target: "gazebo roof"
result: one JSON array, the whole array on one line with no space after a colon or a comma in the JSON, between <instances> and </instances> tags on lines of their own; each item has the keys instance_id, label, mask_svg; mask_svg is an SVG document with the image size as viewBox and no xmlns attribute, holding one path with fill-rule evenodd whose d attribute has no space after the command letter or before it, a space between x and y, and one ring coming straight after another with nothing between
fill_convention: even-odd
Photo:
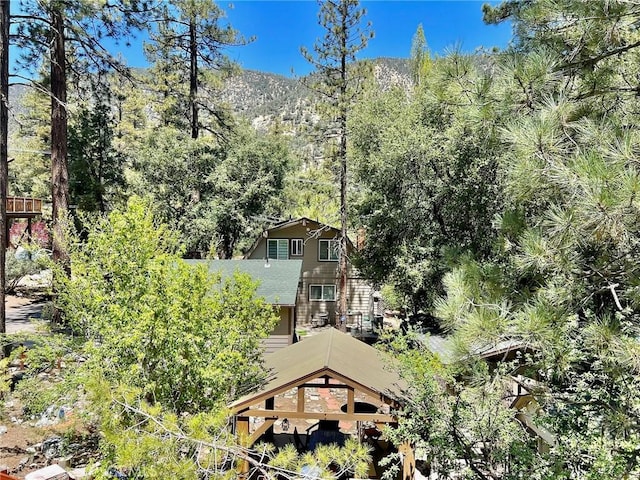
<instances>
[{"instance_id":1,"label":"gazebo roof","mask_svg":"<svg viewBox=\"0 0 640 480\"><path fill-rule=\"evenodd\" d=\"M265 357L265 367L269 373L266 383L258 390L242 397L230 405L231 411L238 412L265 399L269 398L309 381L326 375L341 380L357 389L394 401L402 401L405 384L393 369L393 359L365 343L335 329L331 328L324 332L304 338L299 342L282 349Z\"/></svg>"}]
</instances>

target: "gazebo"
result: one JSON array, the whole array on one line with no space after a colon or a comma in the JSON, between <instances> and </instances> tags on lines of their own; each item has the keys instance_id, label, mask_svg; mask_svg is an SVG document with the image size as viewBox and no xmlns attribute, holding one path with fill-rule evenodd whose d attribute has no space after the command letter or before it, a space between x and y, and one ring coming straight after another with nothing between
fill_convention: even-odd
<instances>
[{"instance_id":1,"label":"gazebo","mask_svg":"<svg viewBox=\"0 0 640 480\"><path fill-rule=\"evenodd\" d=\"M328 439L334 440L345 436L338 428L349 430L349 435L357 435L360 440L369 442L375 451L382 452L388 445L380 439L380 429L385 425L397 425L396 409L402 404L405 388L402 381L392 367L392 360L374 348L336 329L330 328L264 357L268 377L259 389L244 396L229 405L235 420L235 433L246 447L258 441L275 441L277 426L281 435L294 425L293 439L299 450L310 449L317 443L330 443ZM413 478L415 463L412 448L408 445L397 446L403 456L403 479ZM369 477L377 478L381 475L372 464ZM317 422L305 432L303 426ZM326 398L319 408L317 399ZM318 429L309 435L313 427ZM296 429L301 425L301 433Z\"/></svg>"}]
</instances>

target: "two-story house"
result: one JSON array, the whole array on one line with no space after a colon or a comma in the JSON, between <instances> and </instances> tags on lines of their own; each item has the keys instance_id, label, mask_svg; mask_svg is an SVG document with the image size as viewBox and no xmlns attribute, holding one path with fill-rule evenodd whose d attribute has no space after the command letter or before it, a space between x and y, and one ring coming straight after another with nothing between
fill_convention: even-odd
<instances>
[{"instance_id":1,"label":"two-story house","mask_svg":"<svg viewBox=\"0 0 640 480\"><path fill-rule=\"evenodd\" d=\"M322 323L325 319L332 323L335 322L338 303L338 270L340 230L305 217L282 222L264 231L245 255L245 259L281 260L302 259L302 271L298 289L297 308L297 324ZM373 290L369 284L360 277L356 269L349 262L348 269L347 292L348 323L354 323L372 317L373 309ZM349 241L348 246L349 252L353 251L353 245Z\"/></svg>"}]
</instances>

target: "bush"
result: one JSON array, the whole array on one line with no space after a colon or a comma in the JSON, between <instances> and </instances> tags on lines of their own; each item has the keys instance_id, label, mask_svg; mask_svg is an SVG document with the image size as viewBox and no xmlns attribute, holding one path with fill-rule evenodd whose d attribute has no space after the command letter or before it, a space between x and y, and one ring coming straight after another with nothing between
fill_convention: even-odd
<instances>
[{"instance_id":1,"label":"bush","mask_svg":"<svg viewBox=\"0 0 640 480\"><path fill-rule=\"evenodd\" d=\"M26 249L19 249L17 250L8 250L6 253L6 281L5 292L10 293L15 291L17 286L21 279L28 275L39 273L44 267L48 256L41 250L35 250L31 251Z\"/></svg>"}]
</instances>

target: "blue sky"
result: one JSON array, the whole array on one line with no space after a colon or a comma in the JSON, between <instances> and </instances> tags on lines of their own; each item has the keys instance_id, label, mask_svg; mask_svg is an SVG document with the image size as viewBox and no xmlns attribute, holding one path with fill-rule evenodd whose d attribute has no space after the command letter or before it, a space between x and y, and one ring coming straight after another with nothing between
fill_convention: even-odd
<instances>
[{"instance_id":1,"label":"blue sky","mask_svg":"<svg viewBox=\"0 0 640 480\"><path fill-rule=\"evenodd\" d=\"M390 57L409 57L412 38L419 24L422 23L429 47L433 53L441 55L448 49L459 45L465 52L472 52L479 47L506 47L511 37L511 25L485 25L482 20L482 1L417 1L378 0L361 2L362 6L367 10L366 20L371 21L375 36L360 56L361 58ZM244 68L282 74L289 76L293 67L296 75L308 74L311 68L300 54L300 46L312 47L316 39L324 34L317 21L318 5L314 0L242 0L233 2L232 9L229 2L218 2L227 13L227 20L246 37L255 36L255 41L248 45L231 49L227 54ZM144 66L144 59L134 41L133 48L124 53L130 66Z\"/></svg>"},{"instance_id":2,"label":"blue sky","mask_svg":"<svg viewBox=\"0 0 640 480\"><path fill-rule=\"evenodd\" d=\"M472 52L481 47L506 47L511 37L511 25L505 24L496 26L483 24L481 8L484 1L434 0L377 0L360 2L367 11L366 20L371 21L375 36L359 58L392 57L408 58L410 51L412 38L419 24L423 25L427 41L432 53L443 55L447 49L459 46L464 52ZM226 53L244 68L282 74L290 77L292 68L297 76L307 74L312 69L300 54L301 45L311 49L316 39L324 34L317 21L318 5L315 0L239 0L232 3L225 1L217 2L227 13L227 20L246 37L255 37L255 41L248 45L231 49ZM113 45L106 46L115 53L121 52L129 65L135 67L146 67L142 46L143 37L139 35L129 48ZM12 8L18 9L18 2L12 2ZM12 48L12 55L19 53Z\"/></svg>"}]
</instances>

